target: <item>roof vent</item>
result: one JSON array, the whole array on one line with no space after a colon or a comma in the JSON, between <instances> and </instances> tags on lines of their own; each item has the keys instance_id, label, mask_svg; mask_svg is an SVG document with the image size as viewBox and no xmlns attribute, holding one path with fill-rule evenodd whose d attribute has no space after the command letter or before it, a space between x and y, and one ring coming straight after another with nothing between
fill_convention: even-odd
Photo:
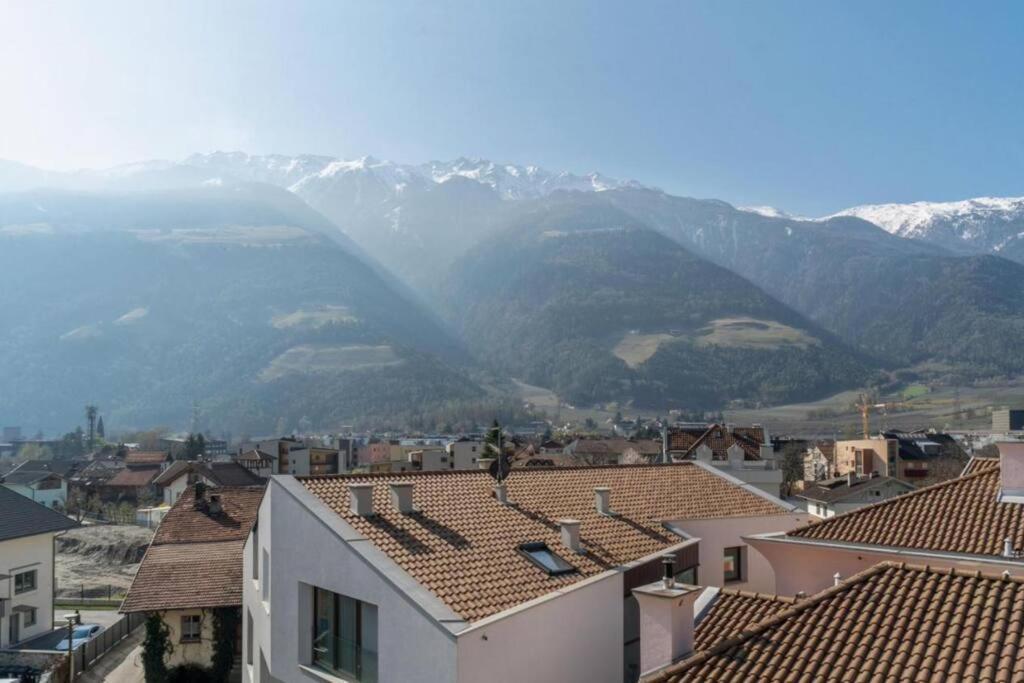
<instances>
[{"instance_id":1,"label":"roof vent","mask_svg":"<svg viewBox=\"0 0 1024 683\"><path fill-rule=\"evenodd\" d=\"M561 519L557 521L560 526L562 543L575 553L582 554L582 549L580 539L580 521L573 519Z\"/></svg>"},{"instance_id":2,"label":"roof vent","mask_svg":"<svg viewBox=\"0 0 1024 683\"><path fill-rule=\"evenodd\" d=\"M1024 555L1023 553L1014 549L1012 538L1005 538L1003 545L1003 557L1015 559L1020 558Z\"/></svg>"},{"instance_id":3,"label":"roof vent","mask_svg":"<svg viewBox=\"0 0 1024 683\"><path fill-rule=\"evenodd\" d=\"M499 483L493 486L495 498L500 505L508 505L508 497L507 484L503 483Z\"/></svg>"},{"instance_id":4,"label":"roof vent","mask_svg":"<svg viewBox=\"0 0 1024 683\"><path fill-rule=\"evenodd\" d=\"M842 581L842 577L840 573L836 572L833 576L834 584L834 586L838 586Z\"/></svg>"},{"instance_id":5,"label":"roof vent","mask_svg":"<svg viewBox=\"0 0 1024 683\"><path fill-rule=\"evenodd\" d=\"M352 513L364 517L372 516L374 512L373 498L374 484L370 483L352 483L348 485L350 500L350 508Z\"/></svg>"},{"instance_id":6,"label":"roof vent","mask_svg":"<svg viewBox=\"0 0 1024 683\"><path fill-rule=\"evenodd\" d=\"M392 504L401 514L408 514L414 512L413 501L414 484L410 482L390 482L391 500Z\"/></svg>"},{"instance_id":7,"label":"roof vent","mask_svg":"<svg viewBox=\"0 0 1024 683\"><path fill-rule=\"evenodd\" d=\"M666 589L671 589L675 587L675 572L674 568L676 557L674 553L667 553L661 556L661 560L663 567L663 587Z\"/></svg>"},{"instance_id":8,"label":"roof vent","mask_svg":"<svg viewBox=\"0 0 1024 683\"><path fill-rule=\"evenodd\" d=\"M606 516L613 516L616 514L611 510L610 502L611 490L607 487L595 487L595 497L596 509L599 514Z\"/></svg>"}]
</instances>

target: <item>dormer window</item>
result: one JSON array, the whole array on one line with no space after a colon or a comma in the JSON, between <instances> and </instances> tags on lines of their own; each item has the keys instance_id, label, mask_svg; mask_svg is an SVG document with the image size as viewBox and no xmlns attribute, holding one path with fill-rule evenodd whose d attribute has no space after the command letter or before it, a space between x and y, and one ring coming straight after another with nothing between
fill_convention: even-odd
<instances>
[{"instance_id":1,"label":"dormer window","mask_svg":"<svg viewBox=\"0 0 1024 683\"><path fill-rule=\"evenodd\" d=\"M552 576L560 575L575 572L576 568L567 562L561 557L553 552L544 542L522 544L518 550L529 560Z\"/></svg>"}]
</instances>

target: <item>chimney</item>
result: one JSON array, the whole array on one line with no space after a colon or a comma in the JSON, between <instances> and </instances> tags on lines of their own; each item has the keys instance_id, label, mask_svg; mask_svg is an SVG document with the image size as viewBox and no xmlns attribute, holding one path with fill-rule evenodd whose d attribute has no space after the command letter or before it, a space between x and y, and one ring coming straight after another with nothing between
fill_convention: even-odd
<instances>
[{"instance_id":1,"label":"chimney","mask_svg":"<svg viewBox=\"0 0 1024 683\"><path fill-rule=\"evenodd\" d=\"M662 460L663 464L669 464L671 460L669 456L669 436L667 424L661 428L662 444Z\"/></svg>"},{"instance_id":2,"label":"chimney","mask_svg":"<svg viewBox=\"0 0 1024 683\"><path fill-rule=\"evenodd\" d=\"M221 513L223 509L220 494L211 494L209 497L208 513L212 515L216 515Z\"/></svg>"},{"instance_id":3,"label":"chimney","mask_svg":"<svg viewBox=\"0 0 1024 683\"><path fill-rule=\"evenodd\" d=\"M1000 483L999 502L1024 503L1024 442L1017 442L1013 443L997 443L1000 459Z\"/></svg>"},{"instance_id":4,"label":"chimney","mask_svg":"<svg viewBox=\"0 0 1024 683\"><path fill-rule=\"evenodd\" d=\"M494 494L496 499L499 504L504 505L508 505L508 499L507 484L503 483L499 483L494 486Z\"/></svg>"},{"instance_id":5,"label":"chimney","mask_svg":"<svg viewBox=\"0 0 1024 683\"><path fill-rule=\"evenodd\" d=\"M640 666L641 676L660 669L694 652L695 603L705 589L677 584L672 580L672 587L666 586L669 582L667 577L660 581L633 589L633 595L637 598L640 615ZM663 561L666 571L674 571L673 563L666 562L666 557Z\"/></svg>"},{"instance_id":6,"label":"chimney","mask_svg":"<svg viewBox=\"0 0 1024 683\"><path fill-rule=\"evenodd\" d=\"M413 501L414 484L410 482L393 482L390 484L391 500L392 505L402 514L408 514L414 512Z\"/></svg>"},{"instance_id":7,"label":"chimney","mask_svg":"<svg viewBox=\"0 0 1024 683\"><path fill-rule=\"evenodd\" d=\"M663 568L663 587L666 589L671 589L675 587L675 574L674 567L676 556L670 552L661 557Z\"/></svg>"},{"instance_id":8,"label":"chimney","mask_svg":"<svg viewBox=\"0 0 1024 683\"><path fill-rule=\"evenodd\" d=\"M557 521L560 526L562 543L574 552L581 555L583 551L580 541L580 521L573 519L561 519Z\"/></svg>"},{"instance_id":9,"label":"chimney","mask_svg":"<svg viewBox=\"0 0 1024 683\"><path fill-rule=\"evenodd\" d=\"M1008 537L1004 539L1003 548L1003 557L1008 558L1017 558L1022 555L1014 549L1013 542L1011 538Z\"/></svg>"},{"instance_id":10,"label":"chimney","mask_svg":"<svg viewBox=\"0 0 1024 683\"><path fill-rule=\"evenodd\" d=\"M851 487L855 484L856 480L856 475L854 471L847 472L847 485Z\"/></svg>"},{"instance_id":11,"label":"chimney","mask_svg":"<svg viewBox=\"0 0 1024 683\"><path fill-rule=\"evenodd\" d=\"M836 572L833 576L834 584L834 586L838 586L841 582L842 581L842 577L840 573Z\"/></svg>"},{"instance_id":12,"label":"chimney","mask_svg":"<svg viewBox=\"0 0 1024 683\"><path fill-rule=\"evenodd\" d=\"M607 487L595 487L595 498L597 513L606 516L613 516L614 514L611 509L610 500L611 490Z\"/></svg>"},{"instance_id":13,"label":"chimney","mask_svg":"<svg viewBox=\"0 0 1024 683\"><path fill-rule=\"evenodd\" d=\"M350 500L350 508L352 513L363 517L372 516L374 512L373 496L374 490L374 484L370 483L352 483L348 485Z\"/></svg>"}]
</instances>

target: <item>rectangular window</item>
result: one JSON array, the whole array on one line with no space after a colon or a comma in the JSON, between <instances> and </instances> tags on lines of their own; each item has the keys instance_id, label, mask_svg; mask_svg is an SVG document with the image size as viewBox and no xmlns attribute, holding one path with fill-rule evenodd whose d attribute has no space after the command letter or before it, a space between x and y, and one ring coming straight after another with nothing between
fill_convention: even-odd
<instances>
[{"instance_id":1,"label":"rectangular window","mask_svg":"<svg viewBox=\"0 0 1024 683\"><path fill-rule=\"evenodd\" d=\"M519 547L520 552L532 562L536 565L548 572L549 575L557 575L569 573L576 571L576 569L561 557L553 552L545 543L527 543Z\"/></svg>"},{"instance_id":2,"label":"rectangular window","mask_svg":"<svg viewBox=\"0 0 1024 683\"><path fill-rule=\"evenodd\" d=\"M199 642L201 639L201 615L185 615L181 617L181 629L180 642L184 643L193 642Z\"/></svg>"},{"instance_id":3,"label":"rectangular window","mask_svg":"<svg viewBox=\"0 0 1024 683\"><path fill-rule=\"evenodd\" d=\"M19 594L36 590L37 586L37 570L29 570L15 575L15 594Z\"/></svg>"},{"instance_id":4,"label":"rectangular window","mask_svg":"<svg viewBox=\"0 0 1024 683\"><path fill-rule=\"evenodd\" d=\"M314 588L313 631L314 636L312 658L313 665L330 673L365 683L377 683L377 608L373 605L319 588Z\"/></svg>"},{"instance_id":5,"label":"rectangular window","mask_svg":"<svg viewBox=\"0 0 1024 683\"><path fill-rule=\"evenodd\" d=\"M726 583L733 582L738 582L743 580L743 570L742 563L743 549L740 545L739 547L733 547L725 548L723 557L724 563L724 580Z\"/></svg>"},{"instance_id":6,"label":"rectangular window","mask_svg":"<svg viewBox=\"0 0 1024 683\"><path fill-rule=\"evenodd\" d=\"M33 608L32 609L24 613L23 622L23 626L27 628L36 625L37 621L37 609Z\"/></svg>"},{"instance_id":7,"label":"rectangular window","mask_svg":"<svg viewBox=\"0 0 1024 683\"><path fill-rule=\"evenodd\" d=\"M258 581L260 576L260 569L259 564L260 560L259 549L259 543L258 524L253 526L251 541L252 546L251 553L251 562L252 566L253 580Z\"/></svg>"},{"instance_id":8,"label":"rectangular window","mask_svg":"<svg viewBox=\"0 0 1024 683\"><path fill-rule=\"evenodd\" d=\"M254 664L253 648L254 642L254 633L253 635L254 624L251 612L247 611L246 636L246 661L249 666L253 666Z\"/></svg>"},{"instance_id":9,"label":"rectangular window","mask_svg":"<svg viewBox=\"0 0 1024 683\"><path fill-rule=\"evenodd\" d=\"M262 553L262 558L263 566L261 586L261 598L264 603L269 603L270 595L270 584L271 580L270 573L270 560L269 553L265 548Z\"/></svg>"}]
</instances>

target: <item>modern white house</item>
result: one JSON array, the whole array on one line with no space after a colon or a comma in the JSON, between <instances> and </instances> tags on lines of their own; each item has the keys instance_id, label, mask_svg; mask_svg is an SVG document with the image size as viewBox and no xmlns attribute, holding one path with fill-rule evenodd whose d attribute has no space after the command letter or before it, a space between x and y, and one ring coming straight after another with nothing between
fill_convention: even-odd
<instances>
[{"instance_id":1,"label":"modern white house","mask_svg":"<svg viewBox=\"0 0 1024 683\"><path fill-rule=\"evenodd\" d=\"M769 562L775 570L777 592L784 595L811 594L833 585L836 576L844 579L886 560L934 567L1024 577L1024 443L999 444L999 459L973 459L962 476L784 532L750 534L744 540Z\"/></svg>"},{"instance_id":2,"label":"modern white house","mask_svg":"<svg viewBox=\"0 0 1024 683\"><path fill-rule=\"evenodd\" d=\"M805 512L701 462L683 464L517 469L500 484L480 470L391 474L272 478L245 547L243 573L243 680L252 683L274 681L588 681L635 681L640 675L640 606L631 591L661 576L665 554L673 555L674 573L681 581L738 590L774 592L775 576L769 564L742 540L745 535L793 529L808 520Z\"/></svg>"},{"instance_id":3,"label":"modern white house","mask_svg":"<svg viewBox=\"0 0 1024 683\"><path fill-rule=\"evenodd\" d=\"M19 468L0 478L0 485L24 496L47 507L57 509L64 509L66 504L68 487L66 478L57 472L38 470L29 470L25 468Z\"/></svg>"},{"instance_id":4,"label":"modern white house","mask_svg":"<svg viewBox=\"0 0 1024 683\"><path fill-rule=\"evenodd\" d=\"M54 565L54 536L77 525L72 520L48 507L4 487L0 487L0 650L50 631L53 627Z\"/></svg>"}]
</instances>

